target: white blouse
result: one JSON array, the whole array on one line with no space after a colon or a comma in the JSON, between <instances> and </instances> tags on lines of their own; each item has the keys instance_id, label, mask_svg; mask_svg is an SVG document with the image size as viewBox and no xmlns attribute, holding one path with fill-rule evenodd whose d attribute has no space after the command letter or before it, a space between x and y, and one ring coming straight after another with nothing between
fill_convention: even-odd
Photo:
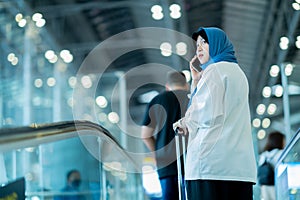
<instances>
[{"instance_id":1,"label":"white blouse","mask_svg":"<svg viewBox=\"0 0 300 200\"><path fill-rule=\"evenodd\" d=\"M212 64L206 68L200 80L197 85L197 93L193 96L191 105L188 109L185 116L181 122L188 128L189 136L186 160L186 167L185 180L207 179L214 180L230 180L256 182L256 176L257 172L251 130L250 114L248 100L248 95L249 91L247 78L237 63L219 62Z\"/></svg>"}]
</instances>

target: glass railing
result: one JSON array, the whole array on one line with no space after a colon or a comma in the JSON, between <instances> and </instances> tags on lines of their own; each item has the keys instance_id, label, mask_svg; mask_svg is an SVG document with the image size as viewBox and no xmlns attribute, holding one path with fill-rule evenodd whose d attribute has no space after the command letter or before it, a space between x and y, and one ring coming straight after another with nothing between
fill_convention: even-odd
<instances>
[{"instance_id":1,"label":"glass railing","mask_svg":"<svg viewBox=\"0 0 300 200\"><path fill-rule=\"evenodd\" d=\"M275 182L276 196L277 200L300 200L300 128L287 145L284 150L275 168Z\"/></svg>"},{"instance_id":2,"label":"glass railing","mask_svg":"<svg viewBox=\"0 0 300 200\"><path fill-rule=\"evenodd\" d=\"M0 198L13 198L19 194L18 191L25 191L26 199L31 199L35 200L44 199L77 199L96 200L121 199L127 200L144 199L144 195L141 177L138 171L139 166L136 160L132 159L116 141L106 129L96 124L86 121L72 121L70 122L64 122L39 125L35 124L29 127L25 127L4 129L0 129L0 186ZM68 172L75 170L68 179Z\"/></svg>"}]
</instances>

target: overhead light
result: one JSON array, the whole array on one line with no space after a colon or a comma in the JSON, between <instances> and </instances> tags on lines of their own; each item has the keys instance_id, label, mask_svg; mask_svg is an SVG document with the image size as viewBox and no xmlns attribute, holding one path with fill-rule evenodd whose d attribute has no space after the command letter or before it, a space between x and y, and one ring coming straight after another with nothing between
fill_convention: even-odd
<instances>
[{"instance_id":1,"label":"overhead light","mask_svg":"<svg viewBox=\"0 0 300 200\"><path fill-rule=\"evenodd\" d=\"M84 88L88 88L87 89L92 87L92 80L90 76L86 75L81 78L81 83Z\"/></svg>"},{"instance_id":2,"label":"overhead light","mask_svg":"<svg viewBox=\"0 0 300 200\"><path fill-rule=\"evenodd\" d=\"M297 36L296 39L295 44L298 49L300 49L300 36Z\"/></svg>"},{"instance_id":3,"label":"overhead light","mask_svg":"<svg viewBox=\"0 0 300 200\"><path fill-rule=\"evenodd\" d=\"M277 108L276 104L272 103L268 106L267 111L267 113L270 115L276 114L275 113L277 109Z\"/></svg>"},{"instance_id":4,"label":"overhead light","mask_svg":"<svg viewBox=\"0 0 300 200\"><path fill-rule=\"evenodd\" d=\"M118 123L119 121L119 115L115 112L111 112L108 114L108 118L111 123Z\"/></svg>"},{"instance_id":5,"label":"overhead light","mask_svg":"<svg viewBox=\"0 0 300 200\"><path fill-rule=\"evenodd\" d=\"M283 87L281 85L277 85L273 87L275 87L274 95L277 97L281 97L283 94Z\"/></svg>"},{"instance_id":6,"label":"overhead light","mask_svg":"<svg viewBox=\"0 0 300 200\"><path fill-rule=\"evenodd\" d=\"M262 129L258 131L257 134L257 138L260 140L264 139L266 135L266 131Z\"/></svg>"},{"instance_id":7,"label":"overhead light","mask_svg":"<svg viewBox=\"0 0 300 200\"><path fill-rule=\"evenodd\" d=\"M24 27L25 26L27 22L26 19L22 18L24 19L21 19L18 23L19 28L20 27Z\"/></svg>"},{"instance_id":8,"label":"overhead light","mask_svg":"<svg viewBox=\"0 0 300 200\"><path fill-rule=\"evenodd\" d=\"M252 123L253 127L257 128L260 127L261 123L261 120L258 118L254 118L256 119L253 119Z\"/></svg>"},{"instance_id":9,"label":"overhead light","mask_svg":"<svg viewBox=\"0 0 300 200\"><path fill-rule=\"evenodd\" d=\"M295 9L293 10L299 11L300 10L300 6L299 3L294 2L292 5L292 7Z\"/></svg>"},{"instance_id":10,"label":"overhead light","mask_svg":"<svg viewBox=\"0 0 300 200\"><path fill-rule=\"evenodd\" d=\"M171 4L169 8L170 10L170 17L174 19L177 19L181 17L181 11L180 13L181 7L177 4L172 4L172 6Z\"/></svg>"},{"instance_id":11,"label":"overhead light","mask_svg":"<svg viewBox=\"0 0 300 200\"><path fill-rule=\"evenodd\" d=\"M16 22L20 22L23 18L23 15L21 13L17 13L19 14L16 14L15 19Z\"/></svg>"},{"instance_id":12,"label":"overhead light","mask_svg":"<svg viewBox=\"0 0 300 200\"><path fill-rule=\"evenodd\" d=\"M271 87L267 86L266 85L263 89L262 93L263 97L267 98L271 96L272 92L272 91Z\"/></svg>"},{"instance_id":13,"label":"overhead light","mask_svg":"<svg viewBox=\"0 0 300 200\"><path fill-rule=\"evenodd\" d=\"M181 55L186 55L187 51L187 47L186 43L182 42L180 42L176 44L176 52L177 54L183 56Z\"/></svg>"},{"instance_id":14,"label":"overhead light","mask_svg":"<svg viewBox=\"0 0 300 200\"><path fill-rule=\"evenodd\" d=\"M62 50L60 53L60 57L64 60L65 63L71 63L73 60L73 55L69 52L71 51L64 49L66 50Z\"/></svg>"},{"instance_id":15,"label":"overhead light","mask_svg":"<svg viewBox=\"0 0 300 200\"><path fill-rule=\"evenodd\" d=\"M163 11L162 7L159 5L155 5L151 7L152 17L153 19L158 20L162 19L164 16L162 11Z\"/></svg>"},{"instance_id":16,"label":"overhead light","mask_svg":"<svg viewBox=\"0 0 300 200\"><path fill-rule=\"evenodd\" d=\"M32 17L32 20L36 22L43 18L43 15L40 13L34 13Z\"/></svg>"},{"instance_id":17,"label":"overhead light","mask_svg":"<svg viewBox=\"0 0 300 200\"><path fill-rule=\"evenodd\" d=\"M35 87L40 88L42 87L43 83L42 79L36 79L34 82Z\"/></svg>"},{"instance_id":18,"label":"overhead light","mask_svg":"<svg viewBox=\"0 0 300 200\"><path fill-rule=\"evenodd\" d=\"M96 99L96 104L101 108L105 108L106 107L108 103L105 97L103 96L98 96Z\"/></svg>"},{"instance_id":19,"label":"overhead light","mask_svg":"<svg viewBox=\"0 0 300 200\"><path fill-rule=\"evenodd\" d=\"M77 78L73 76L72 76L68 79L68 83L71 88L75 88L77 82Z\"/></svg>"},{"instance_id":20,"label":"overhead light","mask_svg":"<svg viewBox=\"0 0 300 200\"><path fill-rule=\"evenodd\" d=\"M266 118L262 120L262 127L264 128L268 128L270 126L271 122L272 121L268 118Z\"/></svg>"},{"instance_id":21,"label":"overhead light","mask_svg":"<svg viewBox=\"0 0 300 200\"><path fill-rule=\"evenodd\" d=\"M165 42L161 44L160 47L161 53L162 55L168 57L166 56L171 56L172 54L172 47L170 43L166 42Z\"/></svg>"},{"instance_id":22,"label":"overhead light","mask_svg":"<svg viewBox=\"0 0 300 200\"><path fill-rule=\"evenodd\" d=\"M36 26L41 28L42 27L46 24L46 20L44 19L38 19L40 20L36 21Z\"/></svg>"},{"instance_id":23,"label":"overhead light","mask_svg":"<svg viewBox=\"0 0 300 200\"><path fill-rule=\"evenodd\" d=\"M277 77L279 73L280 69L278 65L272 65L270 69L269 73L271 77Z\"/></svg>"},{"instance_id":24,"label":"overhead light","mask_svg":"<svg viewBox=\"0 0 300 200\"><path fill-rule=\"evenodd\" d=\"M263 115L266 109L266 106L263 104L259 104L257 107L256 111L258 115Z\"/></svg>"},{"instance_id":25,"label":"overhead light","mask_svg":"<svg viewBox=\"0 0 300 200\"><path fill-rule=\"evenodd\" d=\"M293 70L293 65L291 64L287 64L285 67L285 74L286 76L290 76L292 74Z\"/></svg>"},{"instance_id":26,"label":"overhead light","mask_svg":"<svg viewBox=\"0 0 300 200\"><path fill-rule=\"evenodd\" d=\"M282 50L284 50L288 49L289 41L290 40L286 37L282 37L281 36L279 45Z\"/></svg>"},{"instance_id":27,"label":"overhead light","mask_svg":"<svg viewBox=\"0 0 300 200\"><path fill-rule=\"evenodd\" d=\"M53 58L55 55L54 51L52 50L47 50L45 53L45 58L49 60Z\"/></svg>"}]
</instances>

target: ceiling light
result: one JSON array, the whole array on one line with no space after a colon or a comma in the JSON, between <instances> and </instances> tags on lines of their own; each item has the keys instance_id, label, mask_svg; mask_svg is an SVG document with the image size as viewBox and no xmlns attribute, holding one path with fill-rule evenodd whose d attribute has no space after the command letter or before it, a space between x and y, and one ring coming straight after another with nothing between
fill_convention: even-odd
<instances>
[{"instance_id":1,"label":"ceiling light","mask_svg":"<svg viewBox=\"0 0 300 200\"><path fill-rule=\"evenodd\" d=\"M96 99L96 104L101 108L105 108L106 107L108 103L105 97L103 96L98 96Z\"/></svg>"},{"instance_id":2,"label":"ceiling light","mask_svg":"<svg viewBox=\"0 0 300 200\"><path fill-rule=\"evenodd\" d=\"M47 50L45 53L45 58L49 60L50 60L51 58L52 60L55 55L54 51L52 50Z\"/></svg>"},{"instance_id":3,"label":"ceiling light","mask_svg":"<svg viewBox=\"0 0 300 200\"><path fill-rule=\"evenodd\" d=\"M170 17L174 19L177 19L181 17L181 11L180 13L181 7L177 4L172 4L169 8L171 12L170 13Z\"/></svg>"},{"instance_id":4,"label":"ceiling light","mask_svg":"<svg viewBox=\"0 0 300 200\"><path fill-rule=\"evenodd\" d=\"M49 60L50 63L56 63L58 60L58 56L54 54L54 56L50 59Z\"/></svg>"},{"instance_id":5,"label":"ceiling light","mask_svg":"<svg viewBox=\"0 0 300 200\"><path fill-rule=\"evenodd\" d=\"M289 39L286 37L282 37L281 36L279 45L282 50L284 50L288 49Z\"/></svg>"},{"instance_id":6,"label":"ceiling light","mask_svg":"<svg viewBox=\"0 0 300 200\"><path fill-rule=\"evenodd\" d=\"M16 14L15 18L16 22L20 22L23 18L23 15L21 13L17 13L19 14Z\"/></svg>"},{"instance_id":7,"label":"ceiling light","mask_svg":"<svg viewBox=\"0 0 300 200\"><path fill-rule=\"evenodd\" d=\"M158 20L162 19L164 16L162 10L163 10L161 6L157 5L155 5L151 7L152 17L153 19Z\"/></svg>"},{"instance_id":8,"label":"ceiling light","mask_svg":"<svg viewBox=\"0 0 300 200\"><path fill-rule=\"evenodd\" d=\"M283 94L283 87L280 85L276 85L275 88L275 92L274 93L276 97L281 97Z\"/></svg>"},{"instance_id":9,"label":"ceiling light","mask_svg":"<svg viewBox=\"0 0 300 200\"><path fill-rule=\"evenodd\" d=\"M287 64L285 67L285 74L286 76L290 76L292 74L293 70L293 65L291 64Z\"/></svg>"},{"instance_id":10,"label":"ceiling light","mask_svg":"<svg viewBox=\"0 0 300 200\"><path fill-rule=\"evenodd\" d=\"M26 19L21 19L18 23L19 28L20 27L24 27L25 26L27 22Z\"/></svg>"},{"instance_id":11,"label":"ceiling light","mask_svg":"<svg viewBox=\"0 0 300 200\"><path fill-rule=\"evenodd\" d=\"M43 83L42 79L36 79L34 82L35 87L40 88L42 87Z\"/></svg>"},{"instance_id":12,"label":"ceiling light","mask_svg":"<svg viewBox=\"0 0 300 200\"><path fill-rule=\"evenodd\" d=\"M81 79L81 84L82 84L84 88L91 88L92 86L92 80L90 76L85 75L85 77L84 75Z\"/></svg>"},{"instance_id":13,"label":"ceiling light","mask_svg":"<svg viewBox=\"0 0 300 200\"><path fill-rule=\"evenodd\" d=\"M300 36L297 36L295 44L298 49L300 49Z\"/></svg>"},{"instance_id":14,"label":"ceiling light","mask_svg":"<svg viewBox=\"0 0 300 200\"><path fill-rule=\"evenodd\" d=\"M258 115L263 115L266 109L266 106L263 104L259 104L257 107L256 111Z\"/></svg>"},{"instance_id":15,"label":"ceiling light","mask_svg":"<svg viewBox=\"0 0 300 200\"><path fill-rule=\"evenodd\" d=\"M272 103L268 106L267 111L267 113L270 115L276 114L275 113L277 109L277 108L276 104Z\"/></svg>"},{"instance_id":16,"label":"ceiling light","mask_svg":"<svg viewBox=\"0 0 300 200\"><path fill-rule=\"evenodd\" d=\"M40 20L36 21L36 26L41 28L42 27L46 24L46 20L44 19L38 19Z\"/></svg>"},{"instance_id":17,"label":"ceiling light","mask_svg":"<svg viewBox=\"0 0 300 200\"><path fill-rule=\"evenodd\" d=\"M294 9L295 10L297 11L300 10L300 5L297 3L293 3L292 6Z\"/></svg>"},{"instance_id":18,"label":"ceiling light","mask_svg":"<svg viewBox=\"0 0 300 200\"><path fill-rule=\"evenodd\" d=\"M258 118L254 118L256 119L253 119L252 123L253 127L257 128L260 127L261 123L261 120Z\"/></svg>"},{"instance_id":19,"label":"ceiling light","mask_svg":"<svg viewBox=\"0 0 300 200\"><path fill-rule=\"evenodd\" d=\"M280 69L278 65L272 65L270 70L269 73L271 77L277 77L279 73Z\"/></svg>"},{"instance_id":20,"label":"ceiling light","mask_svg":"<svg viewBox=\"0 0 300 200\"><path fill-rule=\"evenodd\" d=\"M271 122L272 121L268 118L266 118L262 120L262 127L264 128L268 128L270 126Z\"/></svg>"},{"instance_id":21,"label":"ceiling light","mask_svg":"<svg viewBox=\"0 0 300 200\"><path fill-rule=\"evenodd\" d=\"M108 114L108 118L111 123L118 123L119 121L119 115L115 112L111 112Z\"/></svg>"},{"instance_id":22,"label":"ceiling light","mask_svg":"<svg viewBox=\"0 0 300 200\"><path fill-rule=\"evenodd\" d=\"M7 57L7 59L10 63L11 62L14 60L15 56L15 54L13 53L9 53Z\"/></svg>"},{"instance_id":23,"label":"ceiling light","mask_svg":"<svg viewBox=\"0 0 300 200\"><path fill-rule=\"evenodd\" d=\"M162 43L160 46L161 54L164 56L170 56L172 53L172 47L170 43L166 42Z\"/></svg>"},{"instance_id":24,"label":"ceiling light","mask_svg":"<svg viewBox=\"0 0 300 200\"><path fill-rule=\"evenodd\" d=\"M52 77L51 77L47 79L47 84L50 88L51 87L55 86L56 82L56 79Z\"/></svg>"},{"instance_id":25,"label":"ceiling light","mask_svg":"<svg viewBox=\"0 0 300 200\"><path fill-rule=\"evenodd\" d=\"M266 131L262 129L258 131L257 134L257 138L261 140L265 138L266 134Z\"/></svg>"},{"instance_id":26,"label":"ceiling light","mask_svg":"<svg viewBox=\"0 0 300 200\"><path fill-rule=\"evenodd\" d=\"M12 65L14 66L18 64L18 58L16 57L15 56L11 62Z\"/></svg>"},{"instance_id":27,"label":"ceiling light","mask_svg":"<svg viewBox=\"0 0 300 200\"><path fill-rule=\"evenodd\" d=\"M271 87L267 86L266 85L263 89L262 96L263 94L263 97L267 98L271 96L272 91Z\"/></svg>"},{"instance_id":28,"label":"ceiling light","mask_svg":"<svg viewBox=\"0 0 300 200\"><path fill-rule=\"evenodd\" d=\"M183 56L181 55L186 55L187 51L187 47L186 43L182 42L180 42L176 44L176 52L177 54Z\"/></svg>"},{"instance_id":29,"label":"ceiling light","mask_svg":"<svg viewBox=\"0 0 300 200\"><path fill-rule=\"evenodd\" d=\"M163 13L153 13L152 16L152 18L156 20L160 20L164 17Z\"/></svg>"},{"instance_id":30,"label":"ceiling light","mask_svg":"<svg viewBox=\"0 0 300 200\"><path fill-rule=\"evenodd\" d=\"M162 12L163 9L162 8L160 5L153 5L151 8L151 12L153 13L157 13Z\"/></svg>"},{"instance_id":31,"label":"ceiling light","mask_svg":"<svg viewBox=\"0 0 300 200\"><path fill-rule=\"evenodd\" d=\"M77 82L77 78L73 76L72 76L68 79L68 83L71 88L75 88Z\"/></svg>"},{"instance_id":32,"label":"ceiling light","mask_svg":"<svg viewBox=\"0 0 300 200\"><path fill-rule=\"evenodd\" d=\"M32 20L36 22L43 18L43 17L41 13L35 13L34 15L33 13Z\"/></svg>"}]
</instances>

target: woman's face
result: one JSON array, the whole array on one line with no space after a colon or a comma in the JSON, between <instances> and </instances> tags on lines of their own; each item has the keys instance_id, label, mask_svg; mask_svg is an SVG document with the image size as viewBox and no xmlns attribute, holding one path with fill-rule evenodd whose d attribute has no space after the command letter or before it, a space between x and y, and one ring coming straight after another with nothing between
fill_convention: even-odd
<instances>
[{"instance_id":1,"label":"woman's face","mask_svg":"<svg viewBox=\"0 0 300 200\"><path fill-rule=\"evenodd\" d=\"M197 39L196 45L197 47L196 54L201 64L204 64L209 61L210 57L209 54L209 44L199 35Z\"/></svg>"}]
</instances>

